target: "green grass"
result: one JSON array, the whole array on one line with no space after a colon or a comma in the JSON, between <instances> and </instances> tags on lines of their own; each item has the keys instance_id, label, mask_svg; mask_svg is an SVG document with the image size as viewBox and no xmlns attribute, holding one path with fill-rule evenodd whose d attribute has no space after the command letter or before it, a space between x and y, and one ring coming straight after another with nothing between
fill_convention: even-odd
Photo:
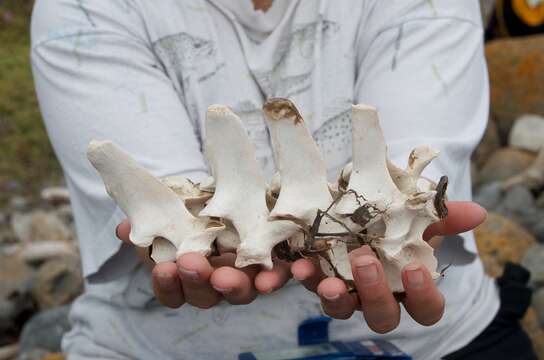
<instances>
[{"instance_id":1,"label":"green grass","mask_svg":"<svg viewBox=\"0 0 544 360\"><path fill-rule=\"evenodd\" d=\"M34 196L44 184L58 182L61 177L61 171L44 129L35 95L29 59L30 44L29 33L29 25L32 2L27 0L0 0L0 205L5 202L16 193L28 196ZM7 13L13 19L9 22L3 21Z\"/></svg>"}]
</instances>

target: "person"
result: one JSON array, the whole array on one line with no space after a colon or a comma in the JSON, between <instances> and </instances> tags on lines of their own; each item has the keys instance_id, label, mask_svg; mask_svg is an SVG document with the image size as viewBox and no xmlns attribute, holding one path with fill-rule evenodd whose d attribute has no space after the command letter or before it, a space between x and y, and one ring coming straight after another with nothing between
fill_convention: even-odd
<instances>
[{"instance_id":1,"label":"person","mask_svg":"<svg viewBox=\"0 0 544 360\"><path fill-rule=\"evenodd\" d=\"M442 155L428 167L424 175L435 180L446 173L450 179L448 220L431 226L425 235L451 235L471 229L484 220L485 211L473 203L457 201L470 199L470 155L485 129L488 111L488 81L483 53L481 21L477 2L470 0L355 1L349 2L286 0L172 0L156 1L132 0L37 0L32 19L32 62L38 98L48 133L63 168L71 195L85 278L85 293L73 304L70 319L73 327L62 342L69 359L153 359L230 359L247 350L280 348L296 344L296 326L307 318L325 313L335 318L330 325L332 339L374 338L380 334L417 359L436 359L464 348L489 326L500 307L497 285L484 273L471 232L444 240L436 252L441 269L451 262L445 277L434 283L425 269L415 261L402 271L407 296L400 307L384 282L382 267L366 246L351 253L357 293L350 295L339 278L324 278L312 263L303 259L291 264L278 261L270 272L253 267L234 269L232 253L208 259L195 254L186 254L173 263L158 264L150 271L127 240L130 225L106 193L98 174L85 158L87 144L93 139L109 139L119 144L156 176L181 175L198 182L209 173L202 152L203 120L208 104L220 103L231 107L241 118L254 144L258 161L269 178L275 172L275 163L260 106L270 97L287 97L297 104L322 151L330 176L335 176L351 157L350 104L365 103L377 106L392 160L399 165L405 164L411 148L424 144L440 150ZM530 342L526 354L517 358L531 358Z\"/></svg>"}]
</instances>

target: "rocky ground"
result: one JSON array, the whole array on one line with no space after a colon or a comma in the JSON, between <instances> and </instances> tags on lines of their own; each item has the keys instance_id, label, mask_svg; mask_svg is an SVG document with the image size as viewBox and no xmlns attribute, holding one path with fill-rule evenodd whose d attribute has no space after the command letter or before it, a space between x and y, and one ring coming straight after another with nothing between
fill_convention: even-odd
<instances>
[{"instance_id":1,"label":"rocky ground","mask_svg":"<svg viewBox=\"0 0 544 360\"><path fill-rule=\"evenodd\" d=\"M12 1L0 0L0 77L0 147L9 154L0 158L0 360L16 358L27 359L63 359L60 349L60 337L69 327L67 316L71 301L82 291L83 283L79 267L80 262L70 205L65 187L45 187L52 183L59 184L59 168L42 127L33 93L27 57L28 45L26 34L31 1L26 0L21 13ZM507 261L521 263L531 271L530 285L534 290L533 304L523 320L524 327L531 335L540 358L544 359L544 218L544 42L544 35L525 38L496 40L486 46L491 82L491 115L485 135L473 158L474 192L476 200L490 211L489 218L475 232L480 252L488 275L500 276Z\"/></svg>"}]
</instances>

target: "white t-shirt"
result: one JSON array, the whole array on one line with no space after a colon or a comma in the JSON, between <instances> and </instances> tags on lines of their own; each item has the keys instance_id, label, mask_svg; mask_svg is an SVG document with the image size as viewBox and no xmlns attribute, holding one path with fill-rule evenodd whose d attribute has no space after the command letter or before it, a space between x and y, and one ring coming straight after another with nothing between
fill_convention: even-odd
<instances>
[{"instance_id":1,"label":"white t-shirt","mask_svg":"<svg viewBox=\"0 0 544 360\"><path fill-rule=\"evenodd\" d=\"M63 169L70 189L86 281L86 292L74 304L71 317L74 329L64 338L63 347L73 359L99 358L232 359L241 351L295 345L297 325L306 318L322 314L318 298L293 281L280 290L244 306L221 304L208 311L185 305L176 311L161 307L152 296L149 273L140 266L134 252L115 238L113 229L125 217L108 196L98 175L85 158L85 150L90 139L110 139L122 146L156 176L183 175L197 181L209 171L201 151L204 113L209 104L220 103L230 107L241 117L256 147L257 157L268 177L276 171L269 136L260 108L267 97L279 96L291 98L299 107L321 149L332 178L351 158L350 104L365 103L377 106L392 160L403 167L412 148L422 143L441 150L441 154L423 174L434 179L449 175L449 199L470 199L470 154L484 131L488 112L488 86L478 2L471 0L276 1L267 14L255 13L242 1L182 0L41 0L36 3L32 25L32 60L38 98L49 135ZM447 240L437 253L441 266L454 262L438 285L447 298L444 318L431 328L418 325L403 311L399 328L384 336L418 359L436 359L467 344L491 321L500 305L493 281L484 274L471 233ZM334 339L375 338L358 312L350 319L331 322L331 335Z\"/></svg>"}]
</instances>

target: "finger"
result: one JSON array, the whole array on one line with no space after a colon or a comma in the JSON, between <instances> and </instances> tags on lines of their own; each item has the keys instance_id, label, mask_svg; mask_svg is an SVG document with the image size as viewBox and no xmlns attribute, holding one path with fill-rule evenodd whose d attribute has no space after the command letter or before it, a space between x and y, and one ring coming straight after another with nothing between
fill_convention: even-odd
<instances>
[{"instance_id":1,"label":"finger","mask_svg":"<svg viewBox=\"0 0 544 360\"><path fill-rule=\"evenodd\" d=\"M196 253L188 253L179 257L177 261L178 273L181 278L184 296L187 303L200 308L207 309L217 304L221 299L221 294L214 290L209 281L214 269L205 257Z\"/></svg>"},{"instance_id":2,"label":"finger","mask_svg":"<svg viewBox=\"0 0 544 360\"><path fill-rule=\"evenodd\" d=\"M375 256L371 255L361 255L352 259L352 270L354 275L354 279L362 310L369 327L374 331L382 334L390 331L394 329L398 326L400 319L400 308L391 291L386 281L381 264Z\"/></svg>"},{"instance_id":3,"label":"finger","mask_svg":"<svg viewBox=\"0 0 544 360\"><path fill-rule=\"evenodd\" d=\"M183 294L180 280L177 271L176 263L162 263L155 266L152 271L152 282L155 295L158 302L166 307L177 308L181 306L184 302Z\"/></svg>"},{"instance_id":4,"label":"finger","mask_svg":"<svg viewBox=\"0 0 544 360\"><path fill-rule=\"evenodd\" d=\"M281 288L291 277L290 266L287 262L278 259L274 259L274 266L272 270L263 270L258 273L255 278L255 286L258 291L262 294L268 294L272 292L277 289Z\"/></svg>"},{"instance_id":5,"label":"finger","mask_svg":"<svg viewBox=\"0 0 544 360\"><path fill-rule=\"evenodd\" d=\"M448 214L446 218L429 226L424 233L423 238L427 240L437 235L453 235L465 232L475 228L484 221L487 215L487 211L482 207L474 202L462 201L450 201L446 203L448 210Z\"/></svg>"},{"instance_id":6,"label":"finger","mask_svg":"<svg viewBox=\"0 0 544 360\"><path fill-rule=\"evenodd\" d=\"M323 309L328 316L339 319L349 319L352 315L356 308L357 303L352 295L348 293L345 283L341 279L330 277L325 279L318 285L317 292L320 296Z\"/></svg>"},{"instance_id":7,"label":"finger","mask_svg":"<svg viewBox=\"0 0 544 360\"><path fill-rule=\"evenodd\" d=\"M402 278L406 296L403 302L406 309L415 321L423 325L429 326L435 324L443 316L445 302L443 296L437 288L426 267L418 263L412 263L403 268Z\"/></svg>"},{"instance_id":8,"label":"finger","mask_svg":"<svg viewBox=\"0 0 544 360\"><path fill-rule=\"evenodd\" d=\"M253 281L256 271L253 271L254 275L249 271L245 272L228 266L224 266L215 270L211 276L210 281L211 285L217 292L221 293L228 302L234 305L248 304L256 298L257 292L253 285Z\"/></svg>"},{"instance_id":9,"label":"finger","mask_svg":"<svg viewBox=\"0 0 544 360\"><path fill-rule=\"evenodd\" d=\"M129 244L132 244L129 237L130 232L131 228L130 224L127 219L124 219L116 228L116 236L122 241Z\"/></svg>"},{"instance_id":10,"label":"finger","mask_svg":"<svg viewBox=\"0 0 544 360\"><path fill-rule=\"evenodd\" d=\"M318 258L313 258L311 259L300 259L295 261L291 266L291 272L294 278L298 280L309 290L315 293L319 284L322 280L326 278L320 267Z\"/></svg>"}]
</instances>

